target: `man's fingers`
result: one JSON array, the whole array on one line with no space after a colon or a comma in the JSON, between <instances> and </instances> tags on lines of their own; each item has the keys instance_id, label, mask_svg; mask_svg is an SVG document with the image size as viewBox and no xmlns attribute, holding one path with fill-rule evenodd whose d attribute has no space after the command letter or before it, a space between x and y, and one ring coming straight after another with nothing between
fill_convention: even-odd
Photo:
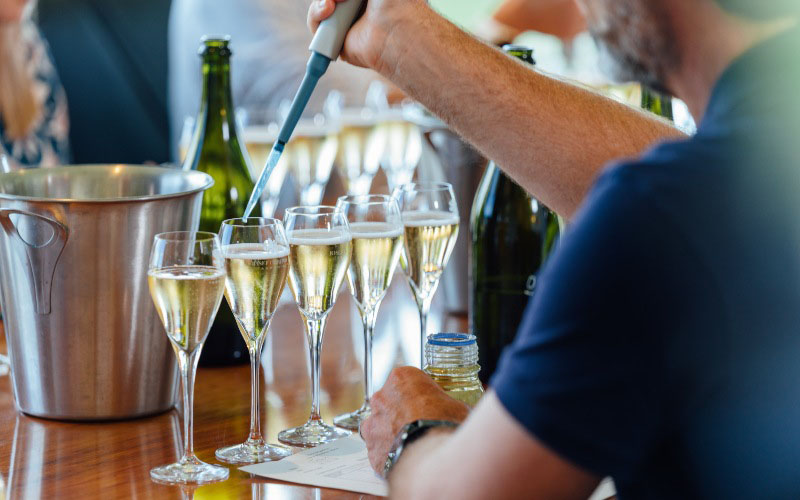
<instances>
[{"instance_id":1,"label":"man's fingers","mask_svg":"<svg viewBox=\"0 0 800 500\"><path fill-rule=\"evenodd\" d=\"M373 421L373 417L368 417L367 419L361 422L359 427L360 431L359 431L363 439L364 439L368 444L372 435L371 433Z\"/></svg>"},{"instance_id":2,"label":"man's fingers","mask_svg":"<svg viewBox=\"0 0 800 500\"><path fill-rule=\"evenodd\" d=\"M420 370L410 367L400 367L392 371L382 389L376 392L371 399L372 415L361 424L361 433L367 445L370 463L376 471L382 472L387 454L397 434L403 425L420 418L441 418L458 421L463 420L468 410L466 406L449 398L433 380Z\"/></svg>"},{"instance_id":3,"label":"man's fingers","mask_svg":"<svg viewBox=\"0 0 800 500\"><path fill-rule=\"evenodd\" d=\"M378 411L382 410L385 402L385 391L389 389L385 386L374 393L372 399L371 397L370 405L373 411L373 414L376 410Z\"/></svg>"},{"instance_id":4,"label":"man's fingers","mask_svg":"<svg viewBox=\"0 0 800 500\"><path fill-rule=\"evenodd\" d=\"M370 463L372 467L377 473L382 475L385 465L386 455L377 452L373 450L369 450L368 456Z\"/></svg>"},{"instance_id":5,"label":"man's fingers","mask_svg":"<svg viewBox=\"0 0 800 500\"><path fill-rule=\"evenodd\" d=\"M417 372L421 373L424 377L429 379L430 378L418 369L408 366L404 366L396 368L390 372L390 374L386 381L382 390L394 394L403 395L411 387L417 385L413 382L420 380L417 377Z\"/></svg>"},{"instance_id":6,"label":"man's fingers","mask_svg":"<svg viewBox=\"0 0 800 500\"><path fill-rule=\"evenodd\" d=\"M321 22L331 16L335 9L335 4L334 0L313 0L309 8L307 22L309 27L313 33L315 33Z\"/></svg>"},{"instance_id":7,"label":"man's fingers","mask_svg":"<svg viewBox=\"0 0 800 500\"><path fill-rule=\"evenodd\" d=\"M367 444L369 461L374 470L380 474L383 472L383 468L388 450L384 449L386 443L382 443L380 437L380 423L374 414L362 422L360 427L362 436Z\"/></svg>"},{"instance_id":8,"label":"man's fingers","mask_svg":"<svg viewBox=\"0 0 800 500\"><path fill-rule=\"evenodd\" d=\"M313 0L309 8L307 23L312 32L315 33L320 23L324 20L331 16L335 8L335 3L347 1L345 0Z\"/></svg>"}]
</instances>

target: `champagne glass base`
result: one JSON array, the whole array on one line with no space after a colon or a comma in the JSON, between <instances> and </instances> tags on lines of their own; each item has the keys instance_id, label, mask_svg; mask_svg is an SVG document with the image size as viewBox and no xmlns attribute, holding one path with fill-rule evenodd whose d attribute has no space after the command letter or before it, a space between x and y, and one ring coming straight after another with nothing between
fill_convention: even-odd
<instances>
[{"instance_id":1,"label":"champagne glass base","mask_svg":"<svg viewBox=\"0 0 800 500\"><path fill-rule=\"evenodd\" d=\"M335 417L333 421L336 426L353 431L359 431L359 425L370 416L371 410L369 406L365 406L355 411Z\"/></svg>"},{"instance_id":2,"label":"champagne glass base","mask_svg":"<svg viewBox=\"0 0 800 500\"><path fill-rule=\"evenodd\" d=\"M246 442L241 444L224 447L216 450L215 455L218 460L232 464L250 464L274 461L290 456L292 453L289 448L279 445L272 445L267 443L251 444Z\"/></svg>"},{"instance_id":3,"label":"champagne glass base","mask_svg":"<svg viewBox=\"0 0 800 500\"><path fill-rule=\"evenodd\" d=\"M224 467L208 464L196 459L191 460L184 460L171 464L161 466L151 469L150 474L151 478L155 481L161 483L176 484L204 484L227 480L229 476L229 470Z\"/></svg>"},{"instance_id":4,"label":"champagne glass base","mask_svg":"<svg viewBox=\"0 0 800 500\"><path fill-rule=\"evenodd\" d=\"M312 420L301 426L281 431L278 435L278 440L285 444L301 447L314 447L350 435L349 431L337 428L319 421Z\"/></svg>"}]
</instances>

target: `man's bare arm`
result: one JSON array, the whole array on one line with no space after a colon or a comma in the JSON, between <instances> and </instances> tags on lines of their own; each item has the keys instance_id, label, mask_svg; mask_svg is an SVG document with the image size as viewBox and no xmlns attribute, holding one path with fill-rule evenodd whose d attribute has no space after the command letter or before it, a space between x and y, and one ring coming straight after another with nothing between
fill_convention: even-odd
<instances>
[{"instance_id":1,"label":"man's bare arm","mask_svg":"<svg viewBox=\"0 0 800 500\"><path fill-rule=\"evenodd\" d=\"M405 449L389 475L391 496L395 498L431 499L444 497L465 499L502 498L523 498L586 499L598 483L598 478L567 462L536 440L508 414L494 394L489 392L456 432L435 429ZM420 370L406 367L394 370L386 384L373 398L373 415L361 427L367 442L371 464L378 470L382 470L390 445L403 424L422 418L460 421L466 417L463 405L450 398Z\"/></svg>"},{"instance_id":2,"label":"man's bare arm","mask_svg":"<svg viewBox=\"0 0 800 500\"><path fill-rule=\"evenodd\" d=\"M421 0L369 0L367 11L351 30L342 55L350 62L375 69L412 97L423 103L487 156L496 161L519 183L546 204L568 218L573 214L601 169L612 160L635 156L662 139L682 137L681 133L665 122L578 86L536 72L467 34L437 14ZM319 0L312 3L308 18L312 28L333 11L334 0Z\"/></svg>"}]
</instances>

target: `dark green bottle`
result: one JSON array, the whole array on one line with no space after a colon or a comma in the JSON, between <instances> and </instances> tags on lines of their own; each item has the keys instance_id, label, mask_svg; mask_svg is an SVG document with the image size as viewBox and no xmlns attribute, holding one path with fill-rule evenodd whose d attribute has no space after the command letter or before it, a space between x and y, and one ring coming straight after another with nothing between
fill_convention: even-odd
<instances>
[{"instance_id":1,"label":"dark green bottle","mask_svg":"<svg viewBox=\"0 0 800 500\"><path fill-rule=\"evenodd\" d=\"M641 92L642 92L641 107L644 109L656 114L669 120L674 121L672 98L669 96L655 91L643 86Z\"/></svg>"},{"instance_id":2,"label":"dark green bottle","mask_svg":"<svg viewBox=\"0 0 800 500\"><path fill-rule=\"evenodd\" d=\"M221 38L203 38L199 53L202 60L203 85L201 102L194 133L183 167L208 173L215 181L214 185L204 193L199 227L201 231L217 233L223 220L242 216L254 186L247 167L244 145L238 140L230 80L230 58L229 37ZM227 300L223 300L204 346L200 360L200 365L213 366L248 363L249 354ZM257 207L252 216L260 216L260 207Z\"/></svg>"},{"instance_id":3,"label":"dark green bottle","mask_svg":"<svg viewBox=\"0 0 800 500\"><path fill-rule=\"evenodd\" d=\"M543 264L554 248L560 232L560 223L557 215L532 197L491 161L480 183L473 203L470 224L472 242L470 275L471 279L470 329L477 336L481 381L487 382L496 369L501 352L515 337L525 309L536 288L538 274ZM503 51L530 64L535 64L531 49L519 46L505 45Z\"/></svg>"}]
</instances>

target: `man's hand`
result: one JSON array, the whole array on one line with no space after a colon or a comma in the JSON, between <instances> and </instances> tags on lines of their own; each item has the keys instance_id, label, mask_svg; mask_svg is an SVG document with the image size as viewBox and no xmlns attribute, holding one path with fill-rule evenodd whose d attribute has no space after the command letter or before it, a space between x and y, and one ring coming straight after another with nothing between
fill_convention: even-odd
<instances>
[{"instance_id":1,"label":"man's hand","mask_svg":"<svg viewBox=\"0 0 800 500\"><path fill-rule=\"evenodd\" d=\"M402 30L406 23L419 23L426 12L431 12L424 0L369 0L364 15L351 27L340 56L348 62L357 66L367 67L387 76L391 74L394 58L386 54L387 42L395 30ZM308 25L312 32L316 32L319 24L333 14L336 4L346 0L313 0L309 8L308 17Z\"/></svg>"},{"instance_id":2,"label":"man's hand","mask_svg":"<svg viewBox=\"0 0 800 500\"><path fill-rule=\"evenodd\" d=\"M468 406L450 397L426 374L418 369L410 367L401 367L394 370L381 390L375 393L370 402L372 410L371 416L361 424L361 433L367 444L370 463L377 472L381 473L388 453L397 435L405 424L421 419L446 420L461 423L468 415L470 410Z\"/></svg>"}]
</instances>

